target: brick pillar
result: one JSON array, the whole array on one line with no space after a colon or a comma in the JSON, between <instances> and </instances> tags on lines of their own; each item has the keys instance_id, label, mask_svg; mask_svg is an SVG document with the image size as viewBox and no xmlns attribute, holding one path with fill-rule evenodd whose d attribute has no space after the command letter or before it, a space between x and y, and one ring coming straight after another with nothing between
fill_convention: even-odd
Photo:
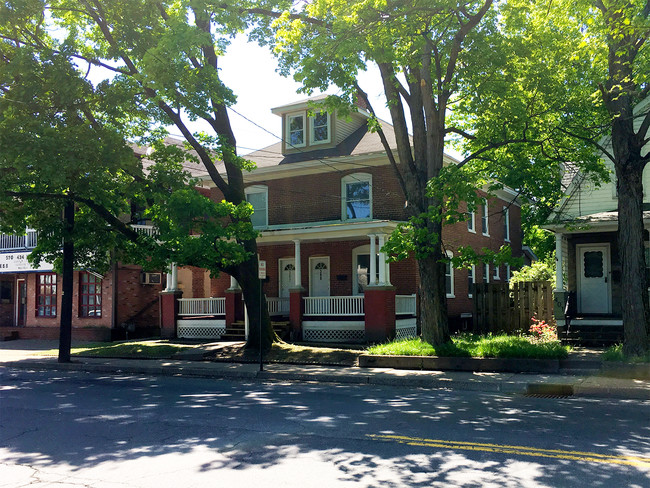
<instances>
[{"instance_id":1,"label":"brick pillar","mask_svg":"<svg viewBox=\"0 0 650 488\"><path fill-rule=\"evenodd\" d=\"M367 342L373 343L382 342L393 339L395 336L396 318L395 313L395 303L396 291L395 287L389 286L369 286L365 288L364 297L365 323L365 338Z\"/></svg>"},{"instance_id":2,"label":"brick pillar","mask_svg":"<svg viewBox=\"0 0 650 488\"><path fill-rule=\"evenodd\" d=\"M294 341L298 341L302 340L302 321L304 313L304 301L303 299L306 295L306 290L302 287L290 289L290 315L289 315L291 327L290 337Z\"/></svg>"},{"instance_id":3,"label":"brick pillar","mask_svg":"<svg viewBox=\"0 0 650 488\"><path fill-rule=\"evenodd\" d=\"M159 293L160 319L161 338L176 338L177 330L176 326L178 318L179 306L178 300L182 295L182 291L164 291Z\"/></svg>"},{"instance_id":4,"label":"brick pillar","mask_svg":"<svg viewBox=\"0 0 650 488\"><path fill-rule=\"evenodd\" d=\"M225 317L226 327L236 322L244 320L244 313L242 293L241 289L227 289L225 292Z\"/></svg>"}]
</instances>

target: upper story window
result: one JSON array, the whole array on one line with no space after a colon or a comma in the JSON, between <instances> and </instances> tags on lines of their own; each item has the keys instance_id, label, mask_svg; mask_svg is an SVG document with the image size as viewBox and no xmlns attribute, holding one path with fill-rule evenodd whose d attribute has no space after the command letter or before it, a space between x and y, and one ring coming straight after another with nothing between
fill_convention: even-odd
<instances>
[{"instance_id":1,"label":"upper story window","mask_svg":"<svg viewBox=\"0 0 650 488\"><path fill-rule=\"evenodd\" d=\"M40 317L56 317L57 313L57 275L53 273L47 273L45 274L38 274L36 277L36 315Z\"/></svg>"},{"instance_id":2,"label":"upper story window","mask_svg":"<svg viewBox=\"0 0 650 488\"><path fill-rule=\"evenodd\" d=\"M510 240L510 234L509 213L509 208L504 206L503 209L504 232L504 241L509 242Z\"/></svg>"},{"instance_id":3,"label":"upper story window","mask_svg":"<svg viewBox=\"0 0 650 488\"><path fill-rule=\"evenodd\" d=\"M483 235L489 236L489 228L488 213L489 211L487 198L483 200L482 209L481 226Z\"/></svg>"},{"instance_id":4,"label":"upper story window","mask_svg":"<svg viewBox=\"0 0 650 488\"><path fill-rule=\"evenodd\" d=\"M468 284L468 298L472 298L473 296L475 284L475 278L476 274L475 265L472 265L468 270L467 274Z\"/></svg>"},{"instance_id":5,"label":"upper story window","mask_svg":"<svg viewBox=\"0 0 650 488\"><path fill-rule=\"evenodd\" d=\"M311 128L311 144L320 144L329 143L331 140L331 136L330 117L328 112L319 112L310 118Z\"/></svg>"},{"instance_id":6,"label":"upper story window","mask_svg":"<svg viewBox=\"0 0 650 488\"><path fill-rule=\"evenodd\" d=\"M262 228L268 226L268 187L261 184L245 188L246 199L253 207L253 213L251 216L251 221L254 228Z\"/></svg>"},{"instance_id":7,"label":"upper story window","mask_svg":"<svg viewBox=\"0 0 650 488\"><path fill-rule=\"evenodd\" d=\"M475 227L475 212L472 210L468 210L467 215L467 225L468 231L474 233L476 232Z\"/></svg>"},{"instance_id":8,"label":"upper story window","mask_svg":"<svg viewBox=\"0 0 650 488\"><path fill-rule=\"evenodd\" d=\"M287 142L290 147L303 147L306 145L305 114L289 115L287 117Z\"/></svg>"},{"instance_id":9,"label":"upper story window","mask_svg":"<svg viewBox=\"0 0 650 488\"><path fill-rule=\"evenodd\" d=\"M483 282L485 283L489 283L490 279L490 267L489 263L484 263L483 276Z\"/></svg>"},{"instance_id":10,"label":"upper story window","mask_svg":"<svg viewBox=\"0 0 650 488\"><path fill-rule=\"evenodd\" d=\"M495 265L494 268L493 275L493 279L496 280L500 280L500 269L499 265Z\"/></svg>"},{"instance_id":11,"label":"upper story window","mask_svg":"<svg viewBox=\"0 0 650 488\"><path fill-rule=\"evenodd\" d=\"M451 261L447 261L445 265L445 274L446 296L448 298L455 298L454 289L454 270ZM453 258L453 254L451 251L447 251L446 254L448 259Z\"/></svg>"},{"instance_id":12,"label":"upper story window","mask_svg":"<svg viewBox=\"0 0 650 488\"><path fill-rule=\"evenodd\" d=\"M342 181L342 220L368 219L372 218L372 177L368 174L354 174L343 177Z\"/></svg>"}]
</instances>

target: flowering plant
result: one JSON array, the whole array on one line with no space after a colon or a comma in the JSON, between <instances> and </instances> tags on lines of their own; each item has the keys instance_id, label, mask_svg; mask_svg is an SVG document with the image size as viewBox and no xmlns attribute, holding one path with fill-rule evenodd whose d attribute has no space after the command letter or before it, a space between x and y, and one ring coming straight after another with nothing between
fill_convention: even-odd
<instances>
[{"instance_id":1,"label":"flowering plant","mask_svg":"<svg viewBox=\"0 0 650 488\"><path fill-rule=\"evenodd\" d=\"M555 341L558 339L557 334L557 330L556 326L548 323L544 319L541 320L534 316L531 319L532 323L529 329L529 332L533 338L534 342L546 342Z\"/></svg>"}]
</instances>

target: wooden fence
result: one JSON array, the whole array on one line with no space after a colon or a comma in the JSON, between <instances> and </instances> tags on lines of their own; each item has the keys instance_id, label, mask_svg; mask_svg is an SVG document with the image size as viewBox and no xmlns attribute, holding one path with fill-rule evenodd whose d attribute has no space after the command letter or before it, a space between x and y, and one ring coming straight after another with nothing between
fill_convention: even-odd
<instances>
[{"instance_id":1,"label":"wooden fence","mask_svg":"<svg viewBox=\"0 0 650 488\"><path fill-rule=\"evenodd\" d=\"M538 319L550 322L553 318L553 283L545 281L515 283L512 290L507 283L484 283L476 284L473 296L474 306L474 330L478 333L500 332L511 333L517 331L528 331L531 324L531 319L535 314Z\"/></svg>"}]
</instances>

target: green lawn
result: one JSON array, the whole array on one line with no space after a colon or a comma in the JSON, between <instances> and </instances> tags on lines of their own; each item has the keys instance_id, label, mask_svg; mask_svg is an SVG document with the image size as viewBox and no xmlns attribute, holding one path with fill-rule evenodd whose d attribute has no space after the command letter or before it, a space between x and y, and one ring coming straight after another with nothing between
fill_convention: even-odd
<instances>
[{"instance_id":1,"label":"green lawn","mask_svg":"<svg viewBox=\"0 0 650 488\"><path fill-rule=\"evenodd\" d=\"M606 361L615 361L633 363L650 363L650 352L642 356L626 357L623 352L623 344L618 344L620 345L613 346L604 351L602 358Z\"/></svg>"},{"instance_id":2,"label":"green lawn","mask_svg":"<svg viewBox=\"0 0 650 488\"><path fill-rule=\"evenodd\" d=\"M559 341L555 341L542 343L538 342L532 342L529 337L507 335L483 336L468 334L453 336L452 341L436 348L418 338L391 342L370 347L367 352L376 355L401 355L455 357L502 358L560 359L567 358L569 346L562 346Z\"/></svg>"},{"instance_id":3,"label":"green lawn","mask_svg":"<svg viewBox=\"0 0 650 488\"><path fill-rule=\"evenodd\" d=\"M156 359L165 359L170 358L176 353L196 346L191 345L172 343L166 340L147 340L143 341L130 341L107 343L92 343L77 347L71 348L71 354L75 356L98 357L133 358ZM58 354L58 350L44 351L43 355L54 355Z\"/></svg>"}]
</instances>

